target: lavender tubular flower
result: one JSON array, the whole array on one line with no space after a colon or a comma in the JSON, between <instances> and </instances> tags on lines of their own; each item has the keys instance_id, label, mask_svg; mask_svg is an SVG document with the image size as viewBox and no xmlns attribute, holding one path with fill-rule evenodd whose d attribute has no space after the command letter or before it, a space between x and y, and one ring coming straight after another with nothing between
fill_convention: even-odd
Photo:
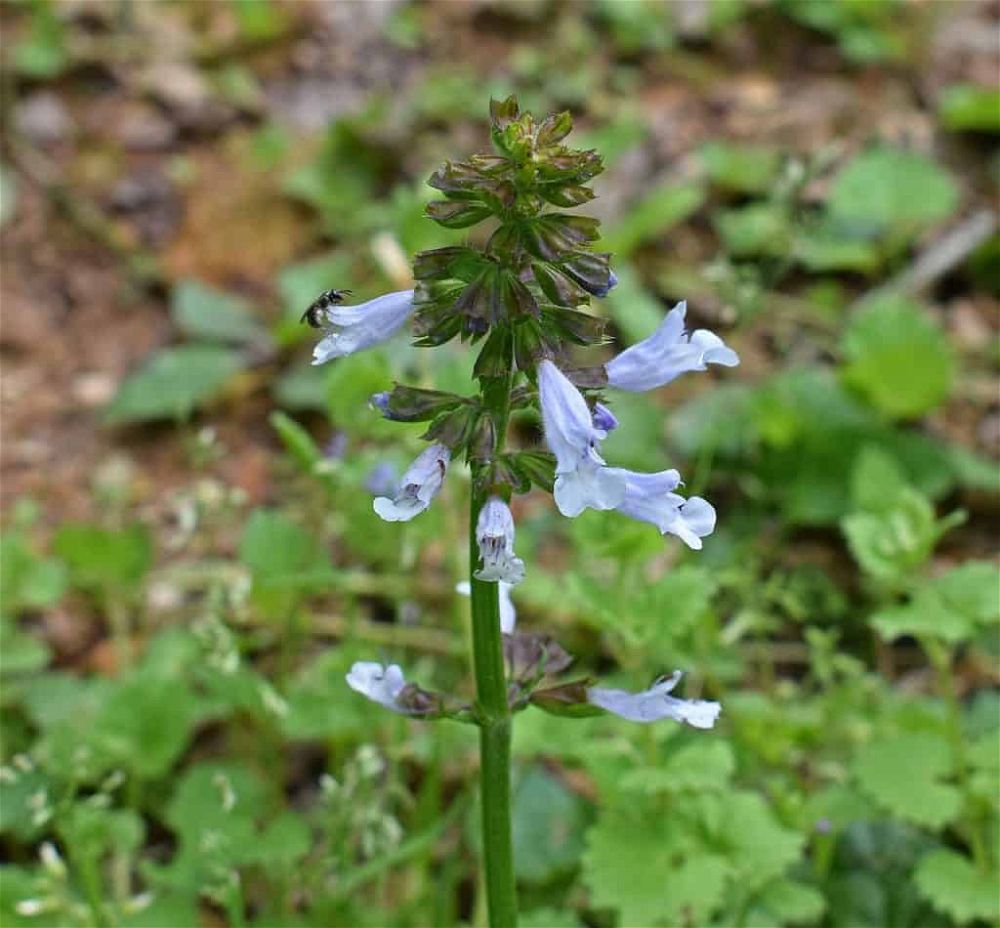
<instances>
[{"instance_id":1,"label":"lavender tubular flower","mask_svg":"<svg viewBox=\"0 0 1000 928\"><path fill-rule=\"evenodd\" d=\"M335 306L325 311L325 336L314 348L312 364L316 365L365 349L389 339L404 325L413 311L413 289L385 294L365 303L354 306Z\"/></svg>"},{"instance_id":2,"label":"lavender tubular flower","mask_svg":"<svg viewBox=\"0 0 1000 928\"><path fill-rule=\"evenodd\" d=\"M480 511L477 521L476 538L483 566L474 573L476 579L488 582L503 582L514 586L524 579L525 570L523 560L515 556L513 547L515 531L513 517L507 504L497 496L490 498Z\"/></svg>"},{"instance_id":3,"label":"lavender tubular flower","mask_svg":"<svg viewBox=\"0 0 1000 928\"><path fill-rule=\"evenodd\" d=\"M450 450L442 444L435 442L417 457L404 474L400 481L400 487L394 498L379 497L374 500L373 507L376 513L385 521L408 521L425 510L441 488L451 455Z\"/></svg>"},{"instance_id":4,"label":"lavender tubular flower","mask_svg":"<svg viewBox=\"0 0 1000 928\"><path fill-rule=\"evenodd\" d=\"M739 356L711 331L700 329L689 335L685 330L686 302L682 301L671 310L654 333L644 340L622 352L605 365L609 385L636 393L664 386L685 372L706 370L708 363L731 367L739 364Z\"/></svg>"},{"instance_id":5,"label":"lavender tubular flower","mask_svg":"<svg viewBox=\"0 0 1000 928\"><path fill-rule=\"evenodd\" d=\"M637 693L617 689L591 688L587 691L587 698L590 703L628 720L647 723L669 718L702 729L712 729L721 711L719 702L699 700L685 700L668 695L676 686L683 674L676 670L670 677L658 682L647 690Z\"/></svg>"},{"instance_id":6,"label":"lavender tubular flower","mask_svg":"<svg viewBox=\"0 0 1000 928\"><path fill-rule=\"evenodd\" d=\"M562 514L573 518L587 508L603 510L616 508L625 499L625 480L620 474L607 467L599 452L599 442L606 437L607 431L594 425L591 413L583 396L551 361L545 360L538 367L539 394L546 442L557 459L554 495L556 504Z\"/></svg>"},{"instance_id":7,"label":"lavender tubular flower","mask_svg":"<svg viewBox=\"0 0 1000 928\"><path fill-rule=\"evenodd\" d=\"M626 490L624 501L615 509L623 514L636 520L649 522L657 527L662 534L674 534L694 550L702 549L702 538L711 534L715 527L716 515L715 509L705 500L699 497L685 498L673 492L681 483L679 473L673 469L649 474L631 471L620 468L610 468L625 480Z\"/></svg>"}]
</instances>

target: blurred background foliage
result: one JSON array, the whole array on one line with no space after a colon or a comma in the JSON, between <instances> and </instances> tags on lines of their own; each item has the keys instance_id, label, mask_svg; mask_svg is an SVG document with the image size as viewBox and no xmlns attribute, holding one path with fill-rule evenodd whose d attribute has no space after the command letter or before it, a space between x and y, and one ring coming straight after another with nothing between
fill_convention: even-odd
<instances>
[{"instance_id":1,"label":"blurred background foliage","mask_svg":"<svg viewBox=\"0 0 1000 928\"><path fill-rule=\"evenodd\" d=\"M343 675L355 658L397 659L428 686L469 694L467 604L453 592L465 569L463 474L456 467L438 504L410 525L382 524L370 504L419 448L414 428L381 421L367 399L395 378L463 392L472 362L458 347L418 352L403 341L317 369L307 365L312 335L297 318L322 288L352 287L358 300L408 285L411 253L463 239L423 218L431 169L484 147L488 96L518 92L523 109L573 111L576 143L597 147L608 161L595 203L621 284L597 306L623 344L647 335L677 299L741 352L738 370L689 378L651 396L618 395L609 459L644 470L676 465L720 510L720 527L697 557L612 513L562 520L543 497L518 500L518 546L531 568L515 595L522 628L555 634L582 669L637 690L660 672L687 669L686 693L722 700L722 723L712 734L525 712L516 718L516 854L525 926L945 926L998 922L998 404L996 134L1000 130L995 3L874 0L331 2L21 2L0 7L4 130L0 178L3 290L2 508L0 918L6 926L481 925L485 916L476 876L475 745L472 730L395 718L347 690ZM538 441L537 423L519 423L517 441Z\"/></svg>"}]
</instances>

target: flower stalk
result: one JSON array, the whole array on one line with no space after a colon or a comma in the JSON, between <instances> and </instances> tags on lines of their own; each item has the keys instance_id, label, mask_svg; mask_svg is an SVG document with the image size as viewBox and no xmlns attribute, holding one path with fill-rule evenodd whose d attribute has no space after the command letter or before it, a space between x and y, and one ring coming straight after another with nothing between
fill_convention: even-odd
<instances>
[{"instance_id":1,"label":"flower stalk","mask_svg":"<svg viewBox=\"0 0 1000 928\"><path fill-rule=\"evenodd\" d=\"M511 720L502 645L498 583L479 581L474 575L479 556L475 527L486 498L474 492L470 509L470 571L473 651L473 666L476 685L476 714L480 730L480 773L482 816L482 836L489 921L492 928L514 928L517 916L510 817L510 766Z\"/></svg>"},{"instance_id":2,"label":"flower stalk","mask_svg":"<svg viewBox=\"0 0 1000 928\"><path fill-rule=\"evenodd\" d=\"M572 348L601 346L604 339L602 318L587 312L592 297L602 298L617 282L608 254L594 251L599 221L566 211L593 199L587 183L603 169L599 154L563 145L573 123L567 112L537 122L511 99L491 102L492 152L445 164L428 181L445 198L428 204L427 216L447 228L464 229L488 219L495 225L485 246L455 245L423 251L414 258L415 289L384 295L359 306L334 306L312 314L310 322L326 330L314 356L317 364L386 341L411 320L418 347L436 347L457 338L480 350L472 371L479 389L467 396L398 384L371 397L371 406L391 421L429 423L422 437L428 444L393 489L373 501L374 512L386 521L408 521L426 510L442 487L448 470L464 457L472 476L468 530L473 662L477 698L471 706L407 682L400 666L358 662L347 677L352 689L389 710L419 719L449 718L479 726L484 880L491 928L514 928L517 916L510 810L510 762L513 713L533 706L556 715L575 716L610 713L637 723L669 719L697 728L712 729L721 710L719 703L671 696L682 675L679 671L638 692L594 686L589 677L559 684L551 678L570 665L572 658L546 635L517 633L509 589L523 579L526 567L514 551L515 529L510 498L538 489L551 493L561 514L574 519L587 509L611 510L648 523L697 550L715 528L716 510L704 499L680 496L681 475L674 469L640 473L607 464L600 444L618 424L604 390L653 390L688 372L738 364L737 355L713 332L685 328L686 303L676 306L652 335L599 367L574 368ZM511 421L527 410L542 420L547 451L520 447L519 433L507 448Z\"/></svg>"}]
</instances>

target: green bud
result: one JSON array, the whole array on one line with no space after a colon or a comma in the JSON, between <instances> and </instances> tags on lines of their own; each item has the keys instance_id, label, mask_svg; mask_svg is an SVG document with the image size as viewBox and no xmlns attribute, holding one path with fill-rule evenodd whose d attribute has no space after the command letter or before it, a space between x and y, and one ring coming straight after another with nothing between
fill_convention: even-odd
<instances>
[{"instance_id":1,"label":"green bud","mask_svg":"<svg viewBox=\"0 0 1000 928\"><path fill-rule=\"evenodd\" d=\"M406 386L397 383L391 392L379 395L380 399L376 404L387 418L395 421L414 422L427 421L458 406L472 403L471 399L447 392Z\"/></svg>"},{"instance_id":2,"label":"green bud","mask_svg":"<svg viewBox=\"0 0 1000 928\"><path fill-rule=\"evenodd\" d=\"M492 213L490 208L481 203L445 200L447 201L433 201L427 204L426 211L427 216L446 228L457 229L469 227L489 217Z\"/></svg>"},{"instance_id":3,"label":"green bud","mask_svg":"<svg viewBox=\"0 0 1000 928\"><path fill-rule=\"evenodd\" d=\"M603 713L601 709L588 703L587 690L592 681L588 678L545 689L535 690L530 697L530 703L553 715L575 717L597 716Z\"/></svg>"},{"instance_id":4,"label":"green bud","mask_svg":"<svg viewBox=\"0 0 1000 928\"><path fill-rule=\"evenodd\" d=\"M501 325L493 328L485 342L476 361L473 371L473 376L478 379L504 377L510 369L512 354L512 347L513 337L511 328L507 325Z\"/></svg>"}]
</instances>

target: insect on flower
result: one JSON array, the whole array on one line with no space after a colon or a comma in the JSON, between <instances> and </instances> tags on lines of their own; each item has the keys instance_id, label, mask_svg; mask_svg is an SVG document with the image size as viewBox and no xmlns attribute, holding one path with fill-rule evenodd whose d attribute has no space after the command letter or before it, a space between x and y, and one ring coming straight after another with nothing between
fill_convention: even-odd
<instances>
[{"instance_id":1,"label":"insect on flower","mask_svg":"<svg viewBox=\"0 0 1000 928\"><path fill-rule=\"evenodd\" d=\"M349 289L329 289L322 292L306 310L300 319L300 323L306 323L313 328L322 328L324 321L323 316L330 308L343 302L345 296L354 293Z\"/></svg>"}]
</instances>

